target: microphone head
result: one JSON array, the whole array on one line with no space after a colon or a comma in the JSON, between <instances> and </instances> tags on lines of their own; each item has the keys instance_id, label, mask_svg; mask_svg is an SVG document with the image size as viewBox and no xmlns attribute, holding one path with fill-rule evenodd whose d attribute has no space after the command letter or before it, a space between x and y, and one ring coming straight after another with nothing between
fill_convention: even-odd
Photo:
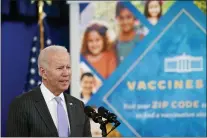
<instances>
[{"instance_id":1,"label":"microphone head","mask_svg":"<svg viewBox=\"0 0 207 138\"><path fill-rule=\"evenodd\" d=\"M88 106L87 105L84 109L85 114L89 117L91 118L93 113L96 113L94 109L92 107Z\"/></svg>"},{"instance_id":2,"label":"microphone head","mask_svg":"<svg viewBox=\"0 0 207 138\"><path fill-rule=\"evenodd\" d=\"M92 118L92 120L96 123L102 123L103 121L102 122L102 117L97 113L96 112L92 107L88 106L87 105L84 109L85 114L90 118Z\"/></svg>"},{"instance_id":3,"label":"microphone head","mask_svg":"<svg viewBox=\"0 0 207 138\"><path fill-rule=\"evenodd\" d=\"M110 113L109 116L116 119L117 117L114 113Z\"/></svg>"},{"instance_id":4,"label":"microphone head","mask_svg":"<svg viewBox=\"0 0 207 138\"><path fill-rule=\"evenodd\" d=\"M102 117L107 118L108 118L108 116L110 112L108 110L101 106L101 107L98 108L98 112Z\"/></svg>"},{"instance_id":5,"label":"microphone head","mask_svg":"<svg viewBox=\"0 0 207 138\"><path fill-rule=\"evenodd\" d=\"M105 118L111 123L118 121L117 120L116 121L117 117L114 113L110 113L110 111L109 111L105 108L101 106L101 107L98 108L98 112L101 116Z\"/></svg>"}]
</instances>

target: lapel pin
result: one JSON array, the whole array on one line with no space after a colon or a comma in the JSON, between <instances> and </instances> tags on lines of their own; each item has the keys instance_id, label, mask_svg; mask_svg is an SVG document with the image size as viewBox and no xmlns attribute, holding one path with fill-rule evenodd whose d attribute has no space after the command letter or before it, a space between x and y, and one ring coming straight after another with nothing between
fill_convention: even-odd
<instances>
[{"instance_id":1,"label":"lapel pin","mask_svg":"<svg viewBox=\"0 0 207 138\"><path fill-rule=\"evenodd\" d=\"M73 105L73 103L69 103L69 105Z\"/></svg>"}]
</instances>

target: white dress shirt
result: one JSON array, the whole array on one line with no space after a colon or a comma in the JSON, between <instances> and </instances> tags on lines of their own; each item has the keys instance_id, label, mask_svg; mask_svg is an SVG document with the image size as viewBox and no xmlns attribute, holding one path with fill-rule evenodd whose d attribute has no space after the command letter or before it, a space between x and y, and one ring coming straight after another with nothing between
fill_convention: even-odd
<instances>
[{"instance_id":1,"label":"white dress shirt","mask_svg":"<svg viewBox=\"0 0 207 138\"><path fill-rule=\"evenodd\" d=\"M47 90L46 86L42 83L40 87L42 93L45 101L46 101L47 106L52 117L54 123L57 129L58 129L58 125L57 110L57 103L55 99L56 96L48 89ZM61 102L66 113L67 118L68 122L67 120L69 128L70 131L70 125L69 121L68 116L66 105L65 99L63 93L62 93L58 96L62 98Z\"/></svg>"}]
</instances>

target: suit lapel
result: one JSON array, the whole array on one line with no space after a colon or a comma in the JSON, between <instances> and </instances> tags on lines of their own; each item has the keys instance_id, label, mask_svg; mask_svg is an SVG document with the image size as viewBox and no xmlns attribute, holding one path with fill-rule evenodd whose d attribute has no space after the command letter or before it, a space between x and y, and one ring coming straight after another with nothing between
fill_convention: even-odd
<instances>
[{"instance_id":1,"label":"suit lapel","mask_svg":"<svg viewBox=\"0 0 207 138\"><path fill-rule=\"evenodd\" d=\"M68 94L64 93L64 95L66 103L67 110L70 124L70 137L73 137L74 134L72 133L75 132L75 122L74 122L76 119L75 114L76 116L75 111L76 108L74 107L76 106L72 99Z\"/></svg>"},{"instance_id":2,"label":"suit lapel","mask_svg":"<svg viewBox=\"0 0 207 138\"><path fill-rule=\"evenodd\" d=\"M34 96L36 103L35 101L35 105L37 109L39 114L46 125L51 132L56 137L58 137L58 134L57 129L53 121L50 113L45 101L43 96L39 87L36 89L35 96Z\"/></svg>"}]
</instances>

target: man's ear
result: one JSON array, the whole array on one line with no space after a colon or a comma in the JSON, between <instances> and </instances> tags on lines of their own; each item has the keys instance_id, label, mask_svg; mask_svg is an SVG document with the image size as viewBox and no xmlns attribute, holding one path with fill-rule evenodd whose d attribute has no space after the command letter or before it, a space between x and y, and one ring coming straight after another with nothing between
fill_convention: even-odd
<instances>
[{"instance_id":1,"label":"man's ear","mask_svg":"<svg viewBox=\"0 0 207 138\"><path fill-rule=\"evenodd\" d=\"M42 78L42 79L46 79L47 78L46 71L44 68L40 67L39 68L39 73Z\"/></svg>"}]
</instances>

